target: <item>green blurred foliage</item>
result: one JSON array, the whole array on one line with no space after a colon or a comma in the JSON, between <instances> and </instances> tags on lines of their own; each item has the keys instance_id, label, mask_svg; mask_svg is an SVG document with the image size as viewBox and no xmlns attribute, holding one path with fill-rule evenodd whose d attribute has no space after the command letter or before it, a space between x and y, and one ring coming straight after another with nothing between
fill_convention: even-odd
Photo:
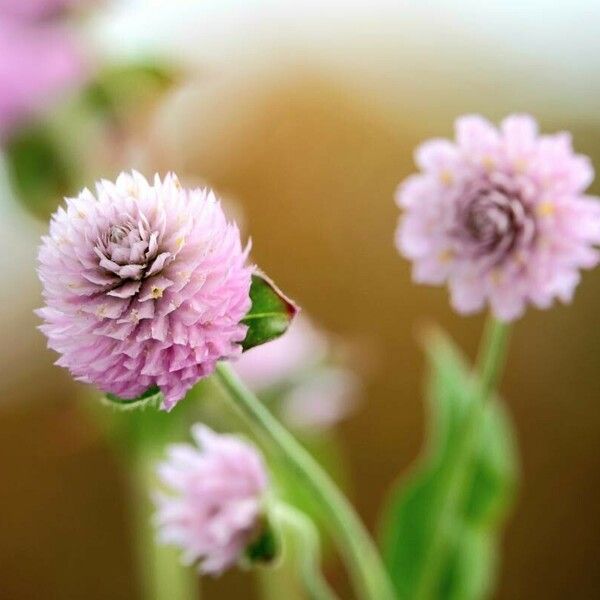
<instances>
[{"instance_id":1,"label":"green blurred foliage","mask_svg":"<svg viewBox=\"0 0 600 600\"><path fill-rule=\"evenodd\" d=\"M31 210L40 217L44 217L56 207L57 199L69 194L75 185L77 168L66 154L57 136L49 125L42 123L29 125L10 139L4 151L12 185L18 198Z\"/></svg>"},{"instance_id":2,"label":"green blurred foliage","mask_svg":"<svg viewBox=\"0 0 600 600\"><path fill-rule=\"evenodd\" d=\"M156 62L144 61L138 63L108 66L99 71L80 92L20 129L11 136L3 150L12 187L18 200L31 212L45 221L65 196L76 194L79 188L95 178L99 172L113 171L112 165L101 164L113 155L108 149L113 139L122 140L130 126L131 117L140 113L141 108L170 88L177 79L177 72L172 68Z\"/></svg>"},{"instance_id":3,"label":"green blurred foliage","mask_svg":"<svg viewBox=\"0 0 600 600\"><path fill-rule=\"evenodd\" d=\"M462 600L478 600L489 596L494 584L501 527L514 498L518 476L517 460L512 425L499 400L495 398L489 401L476 424L475 451L467 461L458 459L471 403L478 400L471 371L450 340L437 335L428 342L431 373L429 387L430 426L427 451L412 473L395 487L385 514L382 536L385 559L400 598L417 598L422 591L423 578L430 576L432 568L435 580L422 597L427 599ZM441 558L432 552L433 545L441 549ZM451 481L460 482L458 490L452 488Z\"/></svg>"}]
</instances>

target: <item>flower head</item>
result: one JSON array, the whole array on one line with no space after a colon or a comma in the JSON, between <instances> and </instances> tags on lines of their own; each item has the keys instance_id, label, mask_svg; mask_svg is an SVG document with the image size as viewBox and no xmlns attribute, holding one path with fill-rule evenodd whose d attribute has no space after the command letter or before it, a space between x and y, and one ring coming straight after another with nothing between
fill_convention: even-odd
<instances>
[{"instance_id":1,"label":"flower head","mask_svg":"<svg viewBox=\"0 0 600 600\"><path fill-rule=\"evenodd\" d=\"M250 307L251 268L245 265L247 253L242 247L238 227L227 222L219 203L212 192L206 189L184 190L174 175L168 175L162 182L157 175L152 185L139 174L120 174L115 184L104 180L96 186L96 195L86 189L76 198L71 198L52 217L49 235L44 237L39 252L39 271L46 306L37 312L46 321L40 328L48 337L50 347L61 354L57 364L68 368L77 379L127 399L135 398L156 385L163 391L165 408L170 409L197 380L212 373L218 360L237 356L247 328L239 323Z\"/></svg>"},{"instance_id":2,"label":"flower head","mask_svg":"<svg viewBox=\"0 0 600 600\"><path fill-rule=\"evenodd\" d=\"M187 564L198 563L199 570L206 574L217 574L234 565L242 555L245 549L260 535L263 499L268 483L266 468L260 455L254 447L231 435L220 435L201 425L195 425L191 431L199 448L186 444L172 445L168 451L168 459L158 467L159 478L168 491L156 495L157 512L156 519L160 541L177 546L183 550L183 561Z\"/></svg>"},{"instance_id":3,"label":"flower head","mask_svg":"<svg viewBox=\"0 0 600 600\"><path fill-rule=\"evenodd\" d=\"M596 266L600 257L594 246L600 243L600 205L595 198L583 195L593 178L593 170L587 157L573 153L569 133L539 137L536 123L530 116L514 115L505 119L498 129L480 116L465 116L456 121L456 141L437 139L426 142L416 150L416 160L421 172L408 178L399 188L396 200L405 211L397 232L397 245L401 253L413 262L413 276L416 282L438 285L448 282L453 307L462 314L480 311L488 302L497 319L509 321L521 316L529 303L541 308L548 308L556 298L569 303L580 278L579 270Z\"/></svg>"}]
</instances>

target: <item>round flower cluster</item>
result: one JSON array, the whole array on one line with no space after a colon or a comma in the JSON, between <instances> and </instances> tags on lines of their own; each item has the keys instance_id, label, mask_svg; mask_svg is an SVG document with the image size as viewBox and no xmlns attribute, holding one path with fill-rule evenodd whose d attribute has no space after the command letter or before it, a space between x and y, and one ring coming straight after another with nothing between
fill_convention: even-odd
<instances>
[{"instance_id":1,"label":"round flower cluster","mask_svg":"<svg viewBox=\"0 0 600 600\"><path fill-rule=\"evenodd\" d=\"M237 227L227 222L219 203L212 192L206 189L184 190L174 175L168 175L162 182L157 175L152 185L136 172L120 175L115 183L103 181L97 185L96 196L87 189L65 203L54 215L39 252L39 271L46 306L37 312L46 321L40 328L47 335L50 347L62 355L56 363L68 368L77 379L127 399L135 398L153 387L159 387L164 396L164 407L170 409L197 380L212 373L218 360L239 355L246 330L240 322L250 308L249 293L252 269L245 265L248 251L243 249Z\"/></svg>"},{"instance_id":2,"label":"round flower cluster","mask_svg":"<svg viewBox=\"0 0 600 600\"><path fill-rule=\"evenodd\" d=\"M261 533L261 519L263 512L263 498L268 482L267 472L261 456L254 447L233 436L217 434L203 425L195 425L191 431L199 448L186 444L172 445L168 450L168 459L158 467L159 478L168 491L157 494L155 500L157 505L156 524L158 528L159 539L162 543L174 545L183 550L183 562L187 564L197 564L201 573L218 574L237 563L247 546Z\"/></svg>"},{"instance_id":3,"label":"round flower cluster","mask_svg":"<svg viewBox=\"0 0 600 600\"><path fill-rule=\"evenodd\" d=\"M414 262L413 275L416 282L438 285L448 282L453 307L462 314L480 311L488 302L497 319L510 321L522 315L528 302L540 308L548 308L557 299L569 303L580 278L579 270L596 266L600 255L594 246L600 243L600 202L583 194L593 179L593 171L588 158L573 153L568 133L545 136L538 135L536 122L529 116L515 115L506 118L498 129L482 117L469 115L456 121L456 142L438 139L426 142L416 150L416 160L421 172L408 178L399 188L396 201L405 210L397 233L397 245L401 253Z\"/></svg>"}]
</instances>

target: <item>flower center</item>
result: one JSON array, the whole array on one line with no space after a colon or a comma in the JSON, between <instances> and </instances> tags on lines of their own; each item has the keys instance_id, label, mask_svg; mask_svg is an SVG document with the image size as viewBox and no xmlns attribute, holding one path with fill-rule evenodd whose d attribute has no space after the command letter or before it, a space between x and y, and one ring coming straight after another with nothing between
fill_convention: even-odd
<instances>
[{"instance_id":1,"label":"flower center","mask_svg":"<svg viewBox=\"0 0 600 600\"><path fill-rule=\"evenodd\" d=\"M125 297L130 297L139 291L142 280L158 274L173 260L172 252L160 252L159 243L160 234L145 222L126 221L120 224L111 225L103 235L99 236L95 246L95 252L99 259L99 267L111 280L109 287L109 293L116 296L118 290L122 290ZM157 292L152 295L157 298L161 296Z\"/></svg>"},{"instance_id":2,"label":"flower center","mask_svg":"<svg viewBox=\"0 0 600 600\"><path fill-rule=\"evenodd\" d=\"M530 245L535 236L536 230L534 218L517 192L495 185L487 185L463 194L462 201L458 203L454 236L460 254L469 258L482 259L486 266L493 267L503 262L516 251Z\"/></svg>"}]
</instances>

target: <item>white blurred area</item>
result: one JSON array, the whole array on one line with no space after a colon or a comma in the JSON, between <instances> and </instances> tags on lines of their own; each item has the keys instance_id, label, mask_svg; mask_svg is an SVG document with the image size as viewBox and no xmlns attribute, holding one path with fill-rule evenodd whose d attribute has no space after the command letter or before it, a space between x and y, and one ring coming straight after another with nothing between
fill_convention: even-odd
<instances>
[{"instance_id":1,"label":"white blurred area","mask_svg":"<svg viewBox=\"0 0 600 600\"><path fill-rule=\"evenodd\" d=\"M292 65L324 69L330 77L370 96L393 111L397 103L422 115L431 109L443 122L465 108L465 97L472 93L469 103L472 110L486 110L511 102L516 110L524 110L532 103L545 114L562 113L581 119L598 117L596 98L600 88L600 38L596 33L600 15L600 3L587 0L544 1L468 0L424 0L420 2L397 0L127 0L116 2L91 25L96 44L114 56L138 56L163 52L186 61L209 77L255 78L257 72L264 73ZM538 100L543 87L545 99L542 107Z\"/></svg>"}]
</instances>

